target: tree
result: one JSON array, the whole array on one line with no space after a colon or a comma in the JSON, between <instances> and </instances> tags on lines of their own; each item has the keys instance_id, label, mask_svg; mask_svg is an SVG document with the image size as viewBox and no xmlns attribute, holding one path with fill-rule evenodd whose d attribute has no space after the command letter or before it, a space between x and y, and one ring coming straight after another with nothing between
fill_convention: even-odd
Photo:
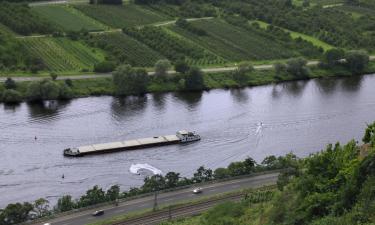
<instances>
[{"instance_id":1,"label":"tree","mask_svg":"<svg viewBox=\"0 0 375 225\"><path fill-rule=\"evenodd\" d=\"M307 61L303 58L295 58L287 61L287 64L286 71L292 75L299 78L303 77L307 77L309 74L309 70L307 67Z\"/></svg>"},{"instance_id":2,"label":"tree","mask_svg":"<svg viewBox=\"0 0 375 225\"><path fill-rule=\"evenodd\" d=\"M161 76L163 77L167 75L168 71L171 67L171 65L170 61L166 59L162 59L162 60L157 61L154 68L155 70L155 75L157 76Z\"/></svg>"},{"instance_id":3,"label":"tree","mask_svg":"<svg viewBox=\"0 0 375 225\"><path fill-rule=\"evenodd\" d=\"M214 171L214 175L213 175L215 179L221 179L225 178L230 177L230 175L228 169L224 168L218 168Z\"/></svg>"},{"instance_id":4,"label":"tree","mask_svg":"<svg viewBox=\"0 0 375 225\"><path fill-rule=\"evenodd\" d=\"M114 185L109 188L111 189L108 189L106 194L106 198L111 201L114 201L119 198L120 194L120 187L118 185Z\"/></svg>"},{"instance_id":5,"label":"tree","mask_svg":"<svg viewBox=\"0 0 375 225\"><path fill-rule=\"evenodd\" d=\"M233 73L233 78L237 83L241 85L246 84L247 80L248 82L248 76L246 75L254 70L254 67L249 63L245 62L241 62L237 67L237 68Z\"/></svg>"},{"instance_id":6,"label":"tree","mask_svg":"<svg viewBox=\"0 0 375 225\"><path fill-rule=\"evenodd\" d=\"M93 188L88 190L85 195L81 196L79 201L78 204L83 207L92 205L104 202L106 199L105 192L104 192L101 187L100 189L96 184Z\"/></svg>"},{"instance_id":7,"label":"tree","mask_svg":"<svg viewBox=\"0 0 375 225\"><path fill-rule=\"evenodd\" d=\"M280 62L276 63L272 66L274 67L276 76L280 76L285 73L286 73L286 65L282 63L278 63Z\"/></svg>"},{"instance_id":8,"label":"tree","mask_svg":"<svg viewBox=\"0 0 375 225\"><path fill-rule=\"evenodd\" d=\"M349 51L346 55L345 59L347 68L354 74L363 72L366 67L368 66L369 62L369 56L367 52L361 51Z\"/></svg>"},{"instance_id":9,"label":"tree","mask_svg":"<svg viewBox=\"0 0 375 225\"><path fill-rule=\"evenodd\" d=\"M57 206L57 210L61 212L69 211L70 210L74 208L76 204L72 201L72 197L69 195L65 195L58 199Z\"/></svg>"},{"instance_id":10,"label":"tree","mask_svg":"<svg viewBox=\"0 0 375 225\"><path fill-rule=\"evenodd\" d=\"M333 48L328 50L324 53L324 62L328 64L329 66L333 66L339 63L340 61L341 60L345 58L345 51L342 49Z\"/></svg>"},{"instance_id":11,"label":"tree","mask_svg":"<svg viewBox=\"0 0 375 225\"><path fill-rule=\"evenodd\" d=\"M50 74L51 79L54 81L57 79L58 75L56 73L52 72Z\"/></svg>"},{"instance_id":12,"label":"tree","mask_svg":"<svg viewBox=\"0 0 375 225\"><path fill-rule=\"evenodd\" d=\"M200 166L197 170L197 171L193 176L193 180L198 183L201 182L203 182L211 180L213 177L213 173L211 169L207 169L203 166Z\"/></svg>"},{"instance_id":13,"label":"tree","mask_svg":"<svg viewBox=\"0 0 375 225\"><path fill-rule=\"evenodd\" d=\"M64 84L60 84L59 87L59 97L60 99L64 99L65 100L70 99L74 97L74 94L71 88L65 83Z\"/></svg>"},{"instance_id":14,"label":"tree","mask_svg":"<svg viewBox=\"0 0 375 225\"><path fill-rule=\"evenodd\" d=\"M367 144L369 144L373 147L375 147L375 121L374 123L367 125L367 126L364 137L363 137L362 141Z\"/></svg>"},{"instance_id":15,"label":"tree","mask_svg":"<svg viewBox=\"0 0 375 225\"><path fill-rule=\"evenodd\" d=\"M275 169L277 166L277 160L276 156L272 155L270 156L266 156L268 157L264 158L264 160L260 163L267 168L271 169Z\"/></svg>"},{"instance_id":16,"label":"tree","mask_svg":"<svg viewBox=\"0 0 375 225\"><path fill-rule=\"evenodd\" d=\"M179 182L180 176L180 174L178 173L172 172L168 172L165 176L165 183L167 188L172 188L177 186Z\"/></svg>"},{"instance_id":17,"label":"tree","mask_svg":"<svg viewBox=\"0 0 375 225\"><path fill-rule=\"evenodd\" d=\"M106 73L111 72L115 69L115 65L116 66L114 62L110 61L105 61L101 62L97 64L95 64L94 69L95 72L102 73Z\"/></svg>"},{"instance_id":18,"label":"tree","mask_svg":"<svg viewBox=\"0 0 375 225\"><path fill-rule=\"evenodd\" d=\"M0 224L4 225L13 224L18 224L24 222L29 218L29 214L33 209L33 205L27 202L23 203L24 204L19 203L11 204L7 205L7 207L1 211L0 218Z\"/></svg>"},{"instance_id":19,"label":"tree","mask_svg":"<svg viewBox=\"0 0 375 225\"><path fill-rule=\"evenodd\" d=\"M188 64L183 60L180 60L176 62L174 68L175 66L175 71L179 72L180 73L184 74L189 71L190 68Z\"/></svg>"},{"instance_id":20,"label":"tree","mask_svg":"<svg viewBox=\"0 0 375 225\"><path fill-rule=\"evenodd\" d=\"M11 78L7 78L5 82L4 83L4 87L7 89L16 89L17 85L15 81Z\"/></svg>"},{"instance_id":21,"label":"tree","mask_svg":"<svg viewBox=\"0 0 375 225\"><path fill-rule=\"evenodd\" d=\"M135 95L142 94L146 93L147 89L148 80L148 76L147 72L143 69L135 69L133 68L129 65L122 65L117 68L113 73L113 81L117 95L129 95L133 94Z\"/></svg>"},{"instance_id":22,"label":"tree","mask_svg":"<svg viewBox=\"0 0 375 225\"><path fill-rule=\"evenodd\" d=\"M11 89L7 89L2 93L1 100L6 103L17 103L22 101L22 96L18 91Z\"/></svg>"},{"instance_id":23,"label":"tree","mask_svg":"<svg viewBox=\"0 0 375 225\"><path fill-rule=\"evenodd\" d=\"M165 186L165 180L163 176L161 175L154 175L150 177L146 177L144 180L144 183L142 187L142 189L143 191L148 192L157 191L163 189Z\"/></svg>"},{"instance_id":24,"label":"tree","mask_svg":"<svg viewBox=\"0 0 375 225\"><path fill-rule=\"evenodd\" d=\"M33 210L36 214L38 218L43 217L49 214L49 201L43 198L38 198L34 203L34 210Z\"/></svg>"},{"instance_id":25,"label":"tree","mask_svg":"<svg viewBox=\"0 0 375 225\"><path fill-rule=\"evenodd\" d=\"M185 88L188 90L201 90L205 88L204 82L203 75L202 71L200 69L196 67L191 67L186 77L185 82Z\"/></svg>"}]
</instances>

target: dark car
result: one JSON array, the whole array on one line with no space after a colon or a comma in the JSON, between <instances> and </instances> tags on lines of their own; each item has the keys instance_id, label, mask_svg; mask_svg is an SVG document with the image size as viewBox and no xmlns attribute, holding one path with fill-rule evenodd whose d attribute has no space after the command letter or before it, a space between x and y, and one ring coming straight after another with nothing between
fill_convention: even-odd
<instances>
[{"instance_id":1,"label":"dark car","mask_svg":"<svg viewBox=\"0 0 375 225\"><path fill-rule=\"evenodd\" d=\"M98 210L96 211L91 215L94 216L100 216L104 214L104 211L102 210Z\"/></svg>"}]
</instances>

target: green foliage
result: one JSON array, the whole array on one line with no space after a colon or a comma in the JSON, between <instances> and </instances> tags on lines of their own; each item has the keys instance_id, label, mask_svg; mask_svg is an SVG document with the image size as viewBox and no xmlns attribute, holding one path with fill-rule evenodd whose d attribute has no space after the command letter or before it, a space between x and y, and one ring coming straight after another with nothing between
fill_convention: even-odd
<instances>
[{"instance_id":1,"label":"green foliage","mask_svg":"<svg viewBox=\"0 0 375 225\"><path fill-rule=\"evenodd\" d=\"M168 71L171 67L172 66L169 60L160 60L156 62L154 67L155 75L158 76L166 76Z\"/></svg>"},{"instance_id":2,"label":"green foliage","mask_svg":"<svg viewBox=\"0 0 375 225\"><path fill-rule=\"evenodd\" d=\"M146 93L147 89L148 80L148 76L147 72L143 69L135 69L133 68L129 65L122 65L117 68L113 73L113 81L116 91L117 95L135 95L142 94Z\"/></svg>"},{"instance_id":3,"label":"green foliage","mask_svg":"<svg viewBox=\"0 0 375 225\"><path fill-rule=\"evenodd\" d=\"M102 189L97 186L92 187L94 188L88 190L85 195L81 196L78 202L78 204L81 208L82 207L88 206L104 202L105 200L106 202L106 197L105 193Z\"/></svg>"},{"instance_id":4,"label":"green foliage","mask_svg":"<svg viewBox=\"0 0 375 225\"><path fill-rule=\"evenodd\" d=\"M43 34L48 33L52 33L54 30L51 25L37 15L33 14L30 8L27 4L12 3L4 2L0 2L0 23L4 24L16 32L23 35L29 35L35 33L41 33Z\"/></svg>"},{"instance_id":5,"label":"green foliage","mask_svg":"<svg viewBox=\"0 0 375 225\"><path fill-rule=\"evenodd\" d=\"M89 37L86 41L92 46L102 49L108 53L110 61L116 62L118 64L129 64L133 66L149 67L154 65L157 61L164 58L161 54L151 49L142 43L124 34L118 33L111 34L106 34L96 35Z\"/></svg>"},{"instance_id":6,"label":"green foliage","mask_svg":"<svg viewBox=\"0 0 375 225\"><path fill-rule=\"evenodd\" d=\"M72 41L66 38L30 38L26 39L23 39L22 42L28 53L36 58L42 59L43 63L50 71L58 72L71 71L93 70L94 65L102 61L104 57L100 52L93 52L93 50L78 41Z\"/></svg>"},{"instance_id":7,"label":"green foliage","mask_svg":"<svg viewBox=\"0 0 375 225\"><path fill-rule=\"evenodd\" d=\"M212 179L213 179L213 173L211 169L207 169L203 166L201 166L197 169L196 173L194 173L193 177L193 181L197 183L208 181Z\"/></svg>"},{"instance_id":8,"label":"green foliage","mask_svg":"<svg viewBox=\"0 0 375 225\"><path fill-rule=\"evenodd\" d=\"M43 6L36 6L31 8L31 11L53 24L58 27L65 31L80 31L84 30L91 31L96 31L105 29L105 26L90 18L86 16L81 12L74 8L70 6L62 5L45 5Z\"/></svg>"},{"instance_id":9,"label":"green foliage","mask_svg":"<svg viewBox=\"0 0 375 225\"><path fill-rule=\"evenodd\" d=\"M11 89L7 89L2 93L1 100L6 103L18 103L22 101L22 95L18 91Z\"/></svg>"},{"instance_id":10,"label":"green foliage","mask_svg":"<svg viewBox=\"0 0 375 225\"><path fill-rule=\"evenodd\" d=\"M33 211L37 214L35 215L39 218L46 216L50 214L49 207L49 201L43 198L36 199L33 205Z\"/></svg>"},{"instance_id":11,"label":"green foliage","mask_svg":"<svg viewBox=\"0 0 375 225\"><path fill-rule=\"evenodd\" d=\"M71 196L69 195L65 195L58 199L57 205L56 207L59 212L65 212L71 210L76 207L75 203L73 201Z\"/></svg>"},{"instance_id":12,"label":"green foliage","mask_svg":"<svg viewBox=\"0 0 375 225\"><path fill-rule=\"evenodd\" d=\"M238 204L231 202L227 202L218 205L204 213L201 218L200 223L200 224L205 225L240 225L239 221L237 219L243 215L244 215L245 211L245 209L244 205Z\"/></svg>"},{"instance_id":13,"label":"green foliage","mask_svg":"<svg viewBox=\"0 0 375 225\"><path fill-rule=\"evenodd\" d=\"M12 36L7 34L0 29L0 70L26 70L32 66L32 64L30 54L27 53L20 42Z\"/></svg>"},{"instance_id":14,"label":"green foliage","mask_svg":"<svg viewBox=\"0 0 375 225\"><path fill-rule=\"evenodd\" d=\"M367 52L361 51L349 51L346 55L345 57L346 61L346 65L350 71L354 74L363 72L366 67L368 66L369 62L369 56Z\"/></svg>"},{"instance_id":15,"label":"green foliage","mask_svg":"<svg viewBox=\"0 0 375 225\"><path fill-rule=\"evenodd\" d=\"M132 37L145 44L154 50L160 53L167 58L173 62L177 61L182 60L189 62L189 64L202 65L216 64L222 60L219 57L212 53L206 50L198 45L179 36L171 34L171 32L159 27L149 26L141 28L124 28L123 31L126 34Z\"/></svg>"},{"instance_id":16,"label":"green foliage","mask_svg":"<svg viewBox=\"0 0 375 225\"><path fill-rule=\"evenodd\" d=\"M195 90L201 90L205 88L204 80L203 79L203 75L202 71L198 68L194 67L192 67L187 74L185 80L185 89L194 91Z\"/></svg>"},{"instance_id":17,"label":"green foliage","mask_svg":"<svg viewBox=\"0 0 375 225\"><path fill-rule=\"evenodd\" d=\"M248 74L254 71L254 67L249 63L245 62L241 62L237 67L237 68L232 74L234 80L240 85L247 85L248 79L249 79Z\"/></svg>"},{"instance_id":18,"label":"green foliage","mask_svg":"<svg viewBox=\"0 0 375 225\"><path fill-rule=\"evenodd\" d=\"M365 131L365 134L362 140L364 143L369 144L373 147L375 147L375 121L374 123L367 125L367 127Z\"/></svg>"},{"instance_id":19,"label":"green foliage","mask_svg":"<svg viewBox=\"0 0 375 225\"><path fill-rule=\"evenodd\" d=\"M324 62L328 64L329 66L333 66L339 64L341 60L345 58L345 51L341 49L337 49L335 48L333 49L327 50L324 54Z\"/></svg>"},{"instance_id":20,"label":"green foliage","mask_svg":"<svg viewBox=\"0 0 375 225\"><path fill-rule=\"evenodd\" d=\"M30 212L33 210L33 205L29 203L26 202L22 204L21 203L9 204L6 208L1 211L0 212L0 224L3 225L19 224L27 220Z\"/></svg>"},{"instance_id":21,"label":"green foliage","mask_svg":"<svg viewBox=\"0 0 375 225\"><path fill-rule=\"evenodd\" d=\"M307 66L307 60L306 60L303 58L295 58L287 61L286 67L286 71L290 74L294 76L294 77L303 78L308 76L310 72Z\"/></svg>"},{"instance_id":22,"label":"green foliage","mask_svg":"<svg viewBox=\"0 0 375 225\"><path fill-rule=\"evenodd\" d=\"M123 6L101 5L96 5L78 4L73 7L75 7L87 15L99 21L112 27L120 28L127 27L131 27L145 25L167 20L169 18L150 10L143 7L132 4L128 4Z\"/></svg>"},{"instance_id":23,"label":"green foliage","mask_svg":"<svg viewBox=\"0 0 375 225\"><path fill-rule=\"evenodd\" d=\"M69 99L73 97L73 94L71 88L66 85L65 84L61 85L56 82L55 82L51 80L45 79L41 81L35 81L28 84L26 94L26 98L30 101L50 100L63 99Z\"/></svg>"},{"instance_id":24,"label":"green foliage","mask_svg":"<svg viewBox=\"0 0 375 225\"><path fill-rule=\"evenodd\" d=\"M5 89L16 89L17 85L15 81L11 78L7 78L5 82L4 81L4 85Z\"/></svg>"},{"instance_id":25,"label":"green foliage","mask_svg":"<svg viewBox=\"0 0 375 225\"><path fill-rule=\"evenodd\" d=\"M115 68L116 66L114 62L110 61L105 61L101 62L97 64L95 64L94 69L95 72L103 73L112 72Z\"/></svg>"},{"instance_id":26,"label":"green foliage","mask_svg":"<svg viewBox=\"0 0 375 225\"><path fill-rule=\"evenodd\" d=\"M176 72L178 72L184 74L189 71L190 67L189 66L185 61L181 60L178 60L180 61L175 62L174 67Z\"/></svg>"}]
</instances>

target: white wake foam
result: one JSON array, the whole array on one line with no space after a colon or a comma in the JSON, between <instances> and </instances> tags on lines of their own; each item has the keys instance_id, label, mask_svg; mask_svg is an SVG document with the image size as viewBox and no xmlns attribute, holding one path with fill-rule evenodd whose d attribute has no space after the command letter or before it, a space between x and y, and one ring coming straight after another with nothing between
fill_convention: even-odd
<instances>
[{"instance_id":1,"label":"white wake foam","mask_svg":"<svg viewBox=\"0 0 375 225\"><path fill-rule=\"evenodd\" d=\"M146 170L150 171L155 175L162 175L162 171L146 163L147 164L132 164L129 170L130 170L131 173L136 174L140 174L139 170Z\"/></svg>"}]
</instances>

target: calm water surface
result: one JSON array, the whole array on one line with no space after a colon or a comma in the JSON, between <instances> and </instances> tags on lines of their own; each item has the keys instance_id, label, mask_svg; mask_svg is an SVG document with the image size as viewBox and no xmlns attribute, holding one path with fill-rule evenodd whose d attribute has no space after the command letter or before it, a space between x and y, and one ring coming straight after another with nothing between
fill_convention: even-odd
<instances>
[{"instance_id":1,"label":"calm water surface","mask_svg":"<svg viewBox=\"0 0 375 225\"><path fill-rule=\"evenodd\" d=\"M367 124L375 120L375 76L370 75L361 77L342 79L301 81L236 90L216 90L200 93L185 93L151 94L144 97L134 97L121 99L110 97L94 97L78 99L67 102L47 102L43 104L22 104L15 106L0 105L0 207L12 202L21 201L31 201L43 196L55 203L56 198L64 194L70 194L77 197L96 184L106 188L118 183L124 189L142 184L143 176L132 174L129 170L132 164L146 163L164 172L173 171L179 172L184 176L189 176L201 165L213 168L227 166L230 162L251 156L259 162L267 155L282 155L291 151L302 157L322 149L326 144L338 141L345 142L355 138L359 141ZM64 158L62 152L63 148L91 144L170 134L181 129L196 130L202 137L202 141L186 145L178 145L79 158ZM264 127L258 126L261 121ZM65 180L60 177L65 174Z\"/></svg>"}]
</instances>

